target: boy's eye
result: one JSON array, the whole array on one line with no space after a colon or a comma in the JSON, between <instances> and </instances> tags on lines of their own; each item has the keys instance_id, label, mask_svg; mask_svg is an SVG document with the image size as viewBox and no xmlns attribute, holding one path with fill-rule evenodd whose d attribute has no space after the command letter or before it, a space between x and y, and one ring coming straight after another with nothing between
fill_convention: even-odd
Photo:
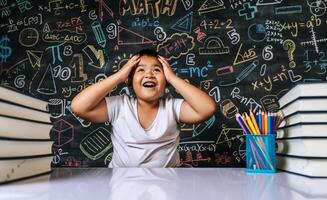
<instances>
[{"instance_id":1,"label":"boy's eye","mask_svg":"<svg viewBox=\"0 0 327 200\"><path fill-rule=\"evenodd\" d=\"M161 69L159 68L155 68L154 71L157 72L161 72Z\"/></svg>"},{"instance_id":2,"label":"boy's eye","mask_svg":"<svg viewBox=\"0 0 327 200\"><path fill-rule=\"evenodd\" d=\"M145 70L141 68L136 71L138 72L143 72Z\"/></svg>"}]
</instances>

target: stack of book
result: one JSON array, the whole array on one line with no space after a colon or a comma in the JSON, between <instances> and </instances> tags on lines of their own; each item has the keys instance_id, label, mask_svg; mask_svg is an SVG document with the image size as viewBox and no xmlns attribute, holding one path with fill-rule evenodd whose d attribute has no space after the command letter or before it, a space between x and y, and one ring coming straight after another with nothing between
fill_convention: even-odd
<instances>
[{"instance_id":1,"label":"stack of book","mask_svg":"<svg viewBox=\"0 0 327 200\"><path fill-rule=\"evenodd\" d=\"M276 139L277 147L277 168L286 171L310 177L327 177L327 93L327 82L322 82L320 83L299 83L280 98L279 103L284 116L284 120L277 131Z\"/></svg>"},{"instance_id":2,"label":"stack of book","mask_svg":"<svg viewBox=\"0 0 327 200\"><path fill-rule=\"evenodd\" d=\"M50 131L52 127L48 110L47 102L20 93L4 87L0 86L0 173L0 184L29 178L51 173L52 147L53 142L50 139Z\"/></svg>"}]
</instances>

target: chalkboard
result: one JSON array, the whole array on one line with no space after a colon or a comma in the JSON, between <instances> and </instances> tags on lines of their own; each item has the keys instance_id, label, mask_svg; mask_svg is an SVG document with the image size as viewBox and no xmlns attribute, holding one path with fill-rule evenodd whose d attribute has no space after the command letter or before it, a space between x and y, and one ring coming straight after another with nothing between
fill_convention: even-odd
<instances>
[{"instance_id":1,"label":"chalkboard","mask_svg":"<svg viewBox=\"0 0 327 200\"><path fill-rule=\"evenodd\" d=\"M160 0L47 0L43 1L29 0L0 0L1 33L0 38L1 84L21 92L49 102L54 127L51 132L51 137L54 141L54 158L52 165L56 167L105 167L111 161L112 147L110 139L110 124L93 124L75 116L70 109L70 102L77 93L86 87L104 79L119 70L135 52L145 48L156 49L167 58L176 74L209 94L216 101L218 108L215 115L203 123L187 125L181 123L181 142L179 148L182 164L195 167L238 167L245 166L245 140L243 132L235 121L235 113L251 110L255 112L260 110L275 111L279 109L278 98L297 82L326 81L327 59L326 15L327 1L303 0ZM120 84L111 95L134 94L128 86ZM176 97L181 97L173 88L169 88L169 93Z\"/></svg>"}]
</instances>

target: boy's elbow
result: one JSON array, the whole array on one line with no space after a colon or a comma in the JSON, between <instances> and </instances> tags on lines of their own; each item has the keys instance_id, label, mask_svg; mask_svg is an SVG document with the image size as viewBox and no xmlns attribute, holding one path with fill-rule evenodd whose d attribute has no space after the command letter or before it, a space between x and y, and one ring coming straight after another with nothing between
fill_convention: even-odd
<instances>
[{"instance_id":1,"label":"boy's elbow","mask_svg":"<svg viewBox=\"0 0 327 200\"><path fill-rule=\"evenodd\" d=\"M216 102L213 101L211 105L209 107L209 112L210 114L209 115L210 117L214 115L215 114L217 110L217 106Z\"/></svg>"},{"instance_id":2,"label":"boy's elbow","mask_svg":"<svg viewBox=\"0 0 327 200\"><path fill-rule=\"evenodd\" d=\"M216 112L217 108L217 105L215 101L213 100L212 99L208 107L208 109L209 117L213 116Z\"/></svg>"},{"instance_id":3,"label":"boy's elbow","mask_svg":"<svg viewBox=\"0 0 327 200\"><path fill-rule=\"evenodd\" d=\"M78 108L75 102L73 101L75 100L72 101L70 106L73 112L73 113L78 114L79 112Z\"/></svg>"},{"instance_id":4,"label":"boy's elbow","mask_svg":"<svg viewBox=\"0 0 327 200\"><path fill-rule=\"evenodd\" d=\"M211 101L210 104L209 102L206 108L206 112L203 112L201 116L199 118L201 119L198 121L202 121L206 120L214 115L215 115L217 109L217 105L216 105L215 101Z\"/></svg>"},{"instance_id":5,"label":"boy's elbow","mask_svg":"<svg viewBox=\"0 0 327 200\"><path fill-rule=\"evenodd\" d=\"M71 106L71 108L74 114L78 116L82 116L84 112L83 111L81 105L80 107L77 101L73 99L70 106Z\"/></svg>"},{"instance_id":6,"label":"boy's elbow","mask_svg":"<svg viewBox=\"0 0 327 200\"><path fill-rule=\"evenodd\" d=\"M214 102L213 106L212 115L214 115L216 113L217 109L217 104Z\"/></svg>"}]
</instances>

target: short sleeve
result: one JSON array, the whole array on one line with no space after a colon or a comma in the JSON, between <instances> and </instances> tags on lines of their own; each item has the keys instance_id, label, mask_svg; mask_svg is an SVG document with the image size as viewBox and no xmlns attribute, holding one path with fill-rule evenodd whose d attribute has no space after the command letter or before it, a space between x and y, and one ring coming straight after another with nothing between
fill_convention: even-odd
<instances>
[{"instance_id":1,"label":"short sleeve","mask_svg":"<svg viewBox=\"0 0 327 200\"><path fill-rule=\"evenodd\" d=\"M110 97L105 97L105 99L107 107L109 122L111 123L115 122L119 115L120 111L123 107L122 105L123 103L123 96L108 96Z\"/></svg>"},{"instance_id":2,"label":"short sleeve","mask_svg":"<svg viewBox=\"0 0 327 200\"><path fill-rule=\"evenodd\" d=\"M181 106L184 100L185 99L173 98L172 101L173 101L172 104L173 104L174 116L178 123L180 122L180 114Z\"/></svg>"}]
</instances>

